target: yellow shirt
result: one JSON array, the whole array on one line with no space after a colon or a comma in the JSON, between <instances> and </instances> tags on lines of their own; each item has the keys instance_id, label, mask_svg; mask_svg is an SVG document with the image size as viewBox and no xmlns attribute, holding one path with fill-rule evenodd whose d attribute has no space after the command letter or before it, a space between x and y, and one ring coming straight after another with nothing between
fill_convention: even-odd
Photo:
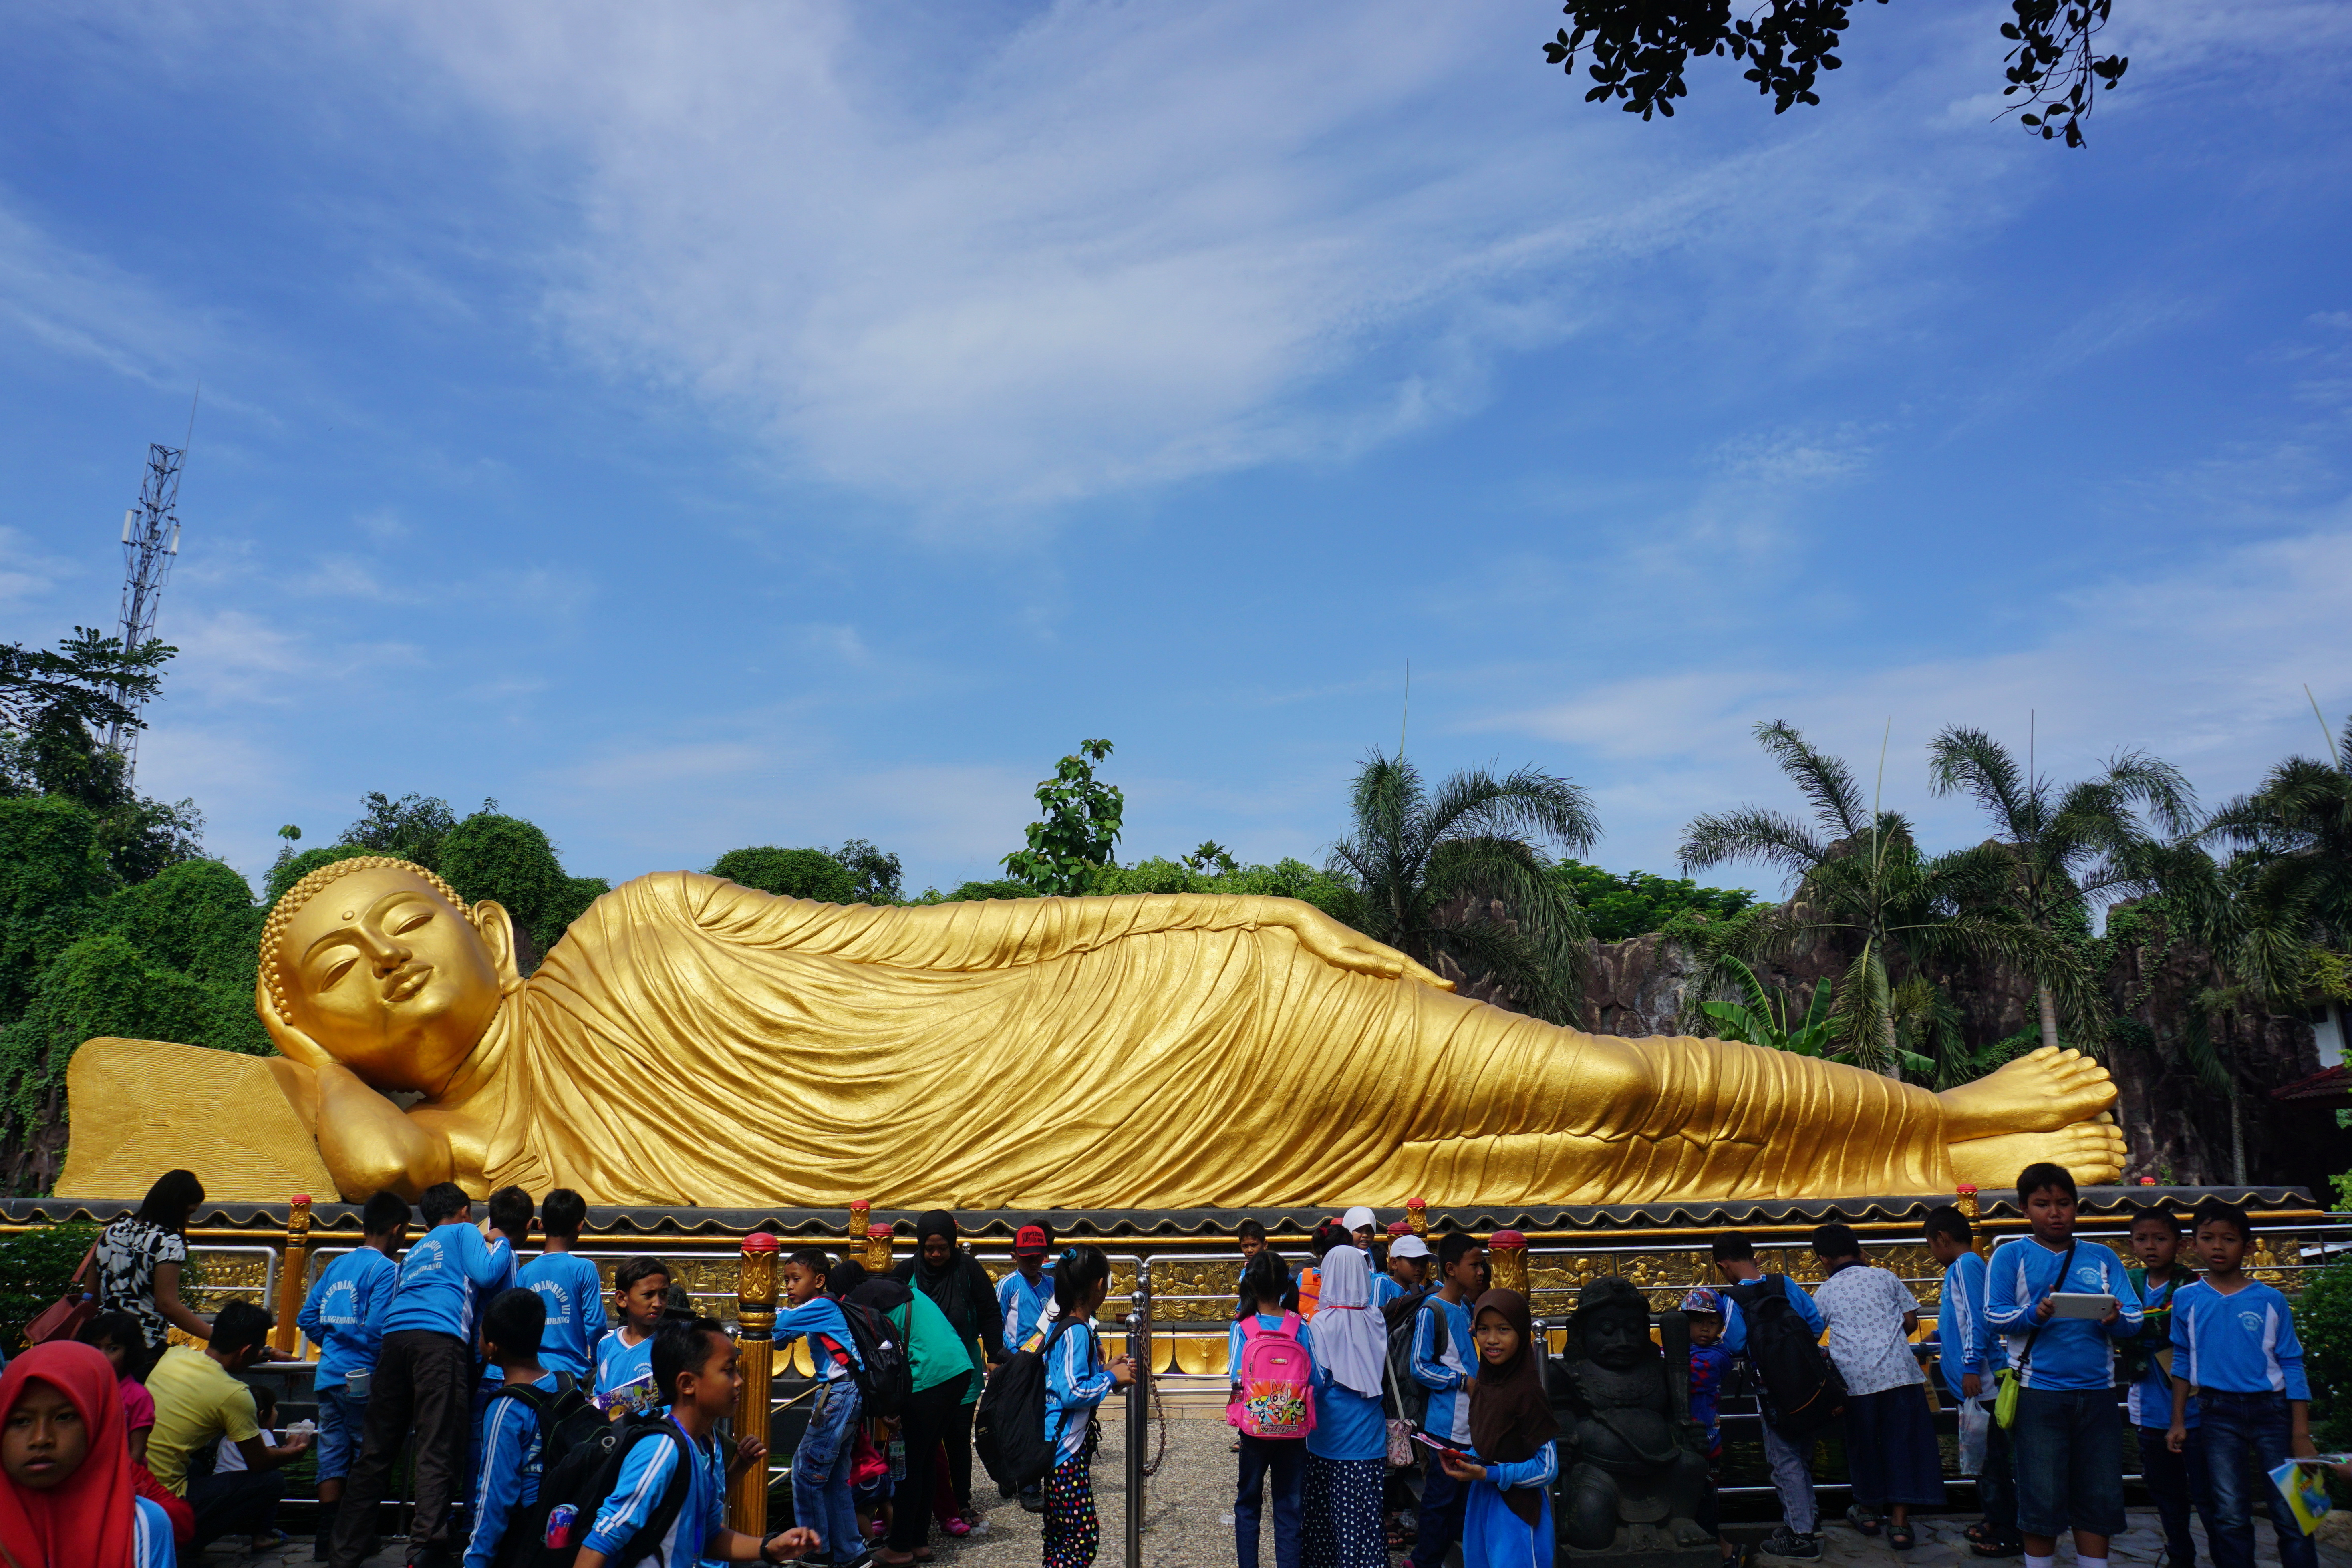
<instances>
[{"instance_id":1,"label":"yellow shirt","mask_svg":"<svg viewBox=\"0 0 2352 1568\"><path fill-rule=\"evenodd\" d=\"M185 1495L189 1455L215 1444L224 1435L236 1444L259 1434L252 1389L200 1349L174 1345L164 1352L145 1381L156 1407L156 1421L149 1441L148 1468L174 1494Z\"/></svg>"}]
</instances>

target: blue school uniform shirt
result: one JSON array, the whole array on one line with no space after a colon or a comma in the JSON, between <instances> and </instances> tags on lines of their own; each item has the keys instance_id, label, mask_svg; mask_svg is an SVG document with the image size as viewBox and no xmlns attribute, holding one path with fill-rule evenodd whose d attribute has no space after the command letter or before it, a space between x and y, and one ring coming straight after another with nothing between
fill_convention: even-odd
<instances>
[{"instance_id":1,"label":"blue school uniform shirt","mask_svg":"<svg viewBox=\"0 0 2352 1568\"><path fill-rule=\"evenodd\" d=\"M1466 1453L1470 1452L1469 1404L1466 1385L1473 1347L1468 1304L1449 1302L1440 1294L1431 1294L1416 1310L1412 1343L1411 1370L1416 1381L1430 1390L1423 1425L1425 1431ZM1444 1323L1445 1342L1441 1351L1437 1342L1439 1322Z\"/></svg>"},{"instance_id":2,"label":"blue school uniform shirt","mask_svg":"<svg viewBox=\"0 0 2352 1568\"><path fill-rule=\"evenodd\" d=\"M1044 1423L1044 1435L1056 1442L1056 1464L1077 1458L1083 1448L1092 1412L1116 1385L1099 1353L1093 1322L1073 1322L1062 1329L1046 1353L1047 1385Z\"/></svg>"},{"instance_id":3,"label":"blue school uniform shirt","mask_svg":"<svg viewBox=\"0 0 2352 1568\"><path fill-rule=\"evenodd\" d=\"M176 1568L176 1549L171 1518L161 1503L144 1497L133 1497L134 1522L132 1568Z\"/></svg>"},{"instance_id":4,"label":"blue school uniform shirt","mask_svg":"<svg viewBox=\"0 0 2352 1568\"><path fill-rule=\"evenodd\" d=\"M2172 1393L2170 1376L2152 1354L2140 1376L2132 1383L2126 1394L2127 1415L2134 1425L2161 1430L2169 1427ZM2176 1264L2174 1282L2152 1288L2147 1284L2144 1268L2131 1270L2141 1296L2144 1325L2164 1330L2168 1343L2169 1321L2155 1322L2158 1313L2169 1309L2179 1290L2196 1281L2182 1278ZM2187 1405L2185 1426L2192 1430L2200 1425L2200 1414L2193 1394ZM2181 1361L2177 1352L2172 1359L2178 1366Z\"/></svg>"},{"instance_id":5,"label":"blue school uniform shirt","mask_svg":"<svg viewBox=\"0 0 2352 1568\"><path fill-rule=\"evenodd\" d=\"M1244 1327L1244 1320L1237 1319L1229 1326L1228 1345L1229 1378L1239 1379L1247 1337ZM1312 1377L1313 1359L1310 1324L1302 1317L1298 1321L1296 1335L1297 1342L1308 1355L1310 1382ZM1278 1311L1272 1314L1255 1314L1261 1331L1281 1332L1284 1314Z\"/></svg>"},{"instance_id":6,"label":"blue school uniform shirt","mask_svg":"<svg viewBox=\"0 0 2352 1568\"><path fill-rule=\"evenodd\" d=\"M1336 1462L1384 1459L1388 1447L1382 1395L1367 1396L1338 1382L1328 1367L1318 1363L1313 1369L1316 1424L1306 1441L1308 1454Z\"/></svg>"},{"instance_id":7,"label":"blue school uniform shirt","mask_svg":"<svg viewBox=\"0 0 2352 1568\"><path fill-rule=\"evenodd\" d=\"M1408 1288L1385 1272L1374 1274L1372 1281L1370 1306L1375 1312L1381 1310L1388 1302L1400 1299L1410 1291Z\"/></svg>"},{"instance_id":8,"label":"blue school uniform shirt","mask_svg":"<svg viewBox=\"0 0 2352 1568\"><path fill-rule=\"evenodd\" d=\"M1827 1331L1827 1323L1817 1304L1801 1286L1781 1274L1762 1274L1757 1281L1743 1281L1739 1283L1764 1283L1780 1291L1817 1341ZM1747 1348L1748 1333L1745 1318L1733 1288L1726 1287L1717 1292L1726 1303L1725 1330L1717 1343L1734 1357L1744 1353Z\"/></svg>"},{"instance_id":9,"label":"blue school uniform shirt","mask_svg":"<svg viewBox=\"0 0 2352 1568\"><path fill-rule=\"evenodd\" d=\"M1937 1319L1937 1354L1947 1389L1955 1399L1963 1399L1962 1377L1973 1373L1981 1378L1979 1398L1994 1396L1993 1375L2008 1363L2004 1344L1992 1331L1985 1317L1986 1261L1974 1251L1968 1251L1948 1267L1943 1280Z\"/></svg>"},{"instance_id":10,"label":"blue school uniform shirt","mask_svg":"<svg viewBox=\"0 0 2352 1568\"><path fill-rule=\"evenodd\" d=\"M1043 1272L1034 1288L1017 1269L998 1283L996 1296L1004 1324L1002 1344L1007 1352L1017 1352L1038 1325L1054 1299L1054 1284L1051 1275Z\"/></svg>"},{"instance_id":11,"label":"blue school uniform shirt","mask_svg":"<svg viewBox=\"0 0 2352 1568\"><path fill-rule=\"evenodd\" d=\"M2194 1387L2243 1394L2278 1392L2290 1400L2309 1400L2310 1391L2290 1308L2280 1291L2255 1280L2227 1295L2202 1279L2174 1294L2171 1338L2176 1350L2173 1371Z\"/></svg>"},{"instance_id":12,"label":"blue school uniform shirt","mask_svg":"<svg viewBox=\"0 0 2352 1568\"><path fill-rule=\"evenodd\" d=\"M2008 1336L2011 1360L2027 1360L2020 1380L2023 1387L2064 1392L2113 1388L2114 1342L2137 1334L2143 1321L2140 1302L2125 1266L2109 1247L2096 1241L2074 1247L2071 1270L2062 1281L2061 1271L2068 1269L2068 1249L2053 1250L2030 1236L2005 1241L1997 1247L1987 1270L1986 1319L1992 1331ZM2120 1314L2112 1329L2092 1319L2052 1319L2038 1323L2033 1313L2044 1298L2057 1291L2105 1294L2116 1296Z\"/></svg>"},{"instance_id":13,"label":"blue school uniform shirt","mask_svg":"<svg viewBox=\"0 0 2352 1568\"><path fill-rule=\"evenodd\" d=\"M490 1568L509 1522L537 1501L541 1473L543 1436L536 1413L520 1398L492 1397L477 1420L475 1475L471 1532L463 1560L464 1568ZM550 1370L530 1385L552 1396L558 1390L557 1373Z\"/></svg>"},{"instance_id":14,"label":"blue school uniform shirt","mask_svg":"<svg viewBox=\"0 0 2352 1568\"><path fill-rule=\"evenodd\" d=\"M516 1284L541 1296L547 1313L538 1359L543 1367L586 1380L593 1368L595 1346L610 1330L602 1279L595 1264L569 1252L544 1253L517 1271Z\"/></svg>"},{"instance_id":15,"label":"blue school uniform shirt","mask_svg":"<svg viewBox=\"0 0 2352 1568\"><path fill-rule=\"evenodd\" d=\"M803 1304L779 1311L773 1331L774 1342L781 1344L800 1337L808 1341L813 1366L819 1376L829 1382L848 1375L850 1367L862 1364L845 1318L835 1299L820 1294Z\"/></svg>"},{"instance_id":16,"label":"blue school uniform shirt","mask_svg":"<svg viewBox=\"0 0 2352 1568\"><path fill-rule=\"evenodd\" d=\"M320 1348L313 1386L320 1389L342 1388L350 1372L373 1370L400 1270L393 1261L374 1247L362 1247L333 1261L314 1282L297 1320L301 1331Z\"/></svg>"},{"instance_id":17,"label":"blue school uniform shirt","mask_svg":"<svg viewBox=\"0 0 2352 1568\"><path fill-rule=\"evenodd\" d=\"M618 1329L605 1336L595 1350L596 1372L593 1400L600 1409L625 1408L637 1414L653 1409L658 1403L649 1356L655 1336L649 1335L632 1347L625 1342L625 1329Z\"/></svg>"},{"instance_id":18,"label":"blue school uniform shirt","mask_svg":"<svg viewBox=\"0 0 2352 1568\"><path fill-rule=\"evenodd\" d=\"M680 1463L688 1465L688 1489L675 1522L644 1561L680 1568L699 1562L706 1543L724 1527L725 1461L715 1444L698 1444L679 1427L688 1456L681 1460L678 1445L657 1435L639 1437L625 1456L612 1492L598 1514L583 1545L610 1557L644 1526L670 1485Z\"/></svg>"},{"instance_id":19,"label":"blue school uniform shirt","mask_svg":"<svg viewBox=\"0 0 2352 1568\"><path fill-rule=\"evenodd\" d=\"M413 1245L400 1267L395 1291L383 1326L383 1332L425 1331L452 1335L472 1349L479 1309L488 1297L513 1283L514 1253L503 1237L488 1242L471 1223L450 1222L434 1227Z\"/></svg>"}]
</instances>

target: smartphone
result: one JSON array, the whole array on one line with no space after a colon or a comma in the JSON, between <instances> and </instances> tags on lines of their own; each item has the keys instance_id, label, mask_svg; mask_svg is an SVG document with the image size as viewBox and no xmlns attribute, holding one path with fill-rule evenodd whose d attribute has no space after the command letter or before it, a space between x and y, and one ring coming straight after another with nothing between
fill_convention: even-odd
<instances>
[{"instance_id":1,"label":"smartphone","mask_svg":"<svg viewBox=\"0 0 2352 1568\"><path fill-rule=\"evenodd\" d=\"M2059 1292L2050 1295L2053 1319L2078 1319L2101 1320L2117 1304L2115 1297L2105 1293L2078 1293Z\"/></svg>"},{"instance_id":2,"label":"smartphone","mask_svg":"<svg viewBox=\"0 0 2352 1568\"><path fill-rule=\"evenodd\" d=\"M1412 1436L1413 1440L1444 1456L1459 1459L1467 1458L1460 1451L1432 1437L1424 1432L1415 1432Z\"/></svg>"}]
</instances>

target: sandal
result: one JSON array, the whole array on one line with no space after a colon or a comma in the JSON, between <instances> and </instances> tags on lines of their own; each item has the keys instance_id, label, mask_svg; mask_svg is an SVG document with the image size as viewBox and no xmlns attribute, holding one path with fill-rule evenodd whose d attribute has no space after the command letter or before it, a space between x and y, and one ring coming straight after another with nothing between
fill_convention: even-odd
<instances>
[{"instance_id":1,"label":"sandal","mask_svg":"<svg viewBox=\"0 0 2352 1568\"><path fill-rule=\"evenodd\" d=\"M1911 1525L1891 1526L1887 1532L1888 1544L1894 1551L1910 1551L1916 1544L1916 1535Z\"/></svg>"},{"instance_id":2,"label":"sandal","mask_svg":"<svg viewBox=\"0 0 2352 1568\"><path fill-rule=\"evenodd\" d=\"M2022 1541L2015 1537L2000 1538L1970 1543L1970 1551L1977 1557L1989 1559L2021 1556L2023 1552Z\"/></svg>"},{"instance_id":3,"label":"sandal","mask_svg":"<svg viewBox=\"0 0 2352 1568\"><path fill-rule=\"evenodd\" d=\"M1880 1517L1860 1505L1850 1505L1843 1515L1847 1523L1865 1536L1875 1537L1880 1533L1882 1521Z\"/></svg>"},{"instance_id":4,"label":"sandal","mask_svg":"<svg viewBox=\"0 0 2352 1568\"><path fill-rule=\"evenodd\" d=\"M1988 1521L1980 1521L1965 1528L1962 1533L1969 1542L1978 1543L1987 1542L1995 1539Z\"/></svg>"}]
</instances>

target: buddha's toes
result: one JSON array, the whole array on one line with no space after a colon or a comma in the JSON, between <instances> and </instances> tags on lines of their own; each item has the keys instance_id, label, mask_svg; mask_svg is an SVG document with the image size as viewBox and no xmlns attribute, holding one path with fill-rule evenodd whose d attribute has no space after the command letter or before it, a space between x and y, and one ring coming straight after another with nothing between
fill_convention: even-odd
<instances>
[{"instance_id":1,"label":"buddha's toes","mask_svg":"<svg viewBox=\"0 0 2352 1568\"><path fill-rule=\"evenodd\" d=\"M2076 1050L2042 1047L2008 1063L1986 1077L1942 1092L1947 1140L1954 1143L2012 1132L2056 1131L2085 1121L2115 1104L2118 1092L2105 1067Z\"/></svg>"},{"instance_id":2,"label":"buddha's toes","mask_svg":"<svg viewBox=\"0 0 2352 1568\"><path fill-rule=\"evenodd\" d=\"M2079 1185L2110 1184L2121 1175L2126 1156L2123 1134L2109 1116L2101 1117L2048 1131L2010 1133L1955 1142L1949 1148L1956 1181L1986 1188L2011 1188L2024 1167L2038 1163L2056 1163L2069 1170Z\"/></svg>"}]
</instances>

